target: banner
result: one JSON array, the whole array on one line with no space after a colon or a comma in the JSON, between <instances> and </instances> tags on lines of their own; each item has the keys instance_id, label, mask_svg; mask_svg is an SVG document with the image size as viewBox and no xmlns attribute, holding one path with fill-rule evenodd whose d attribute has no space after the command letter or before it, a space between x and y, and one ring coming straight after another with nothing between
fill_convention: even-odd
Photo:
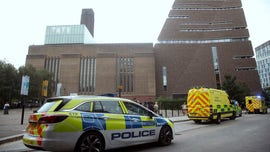
<instances>
[{"instance_id":1,"label":"banner","mask_svg":"<svg viewBox=\"0 0 270 152\"><path fill-rule=\"evenodd\" d=\"M42 85L42 96L47 97L48 89L48 80L43 80Z\"/></svg>"},{"instance_id":2,"label":"banner","mask_svg":"<svg viewBox=\"0 0 270 152\"><path fill-rule=\"evenodd\" d=\"M57 87L56 96L61 96L61 92L62 84L61 83L57 83Z\"/></svg>"},{"instance_id":3,"label":"banner","mask_svg":"<svg viewBox=\"0 0 270 152\"><path fill-rule=\"evenodd\" d=\"M26 75L22 77L21 89L21 93L19 94L24 95L28 95L29 85L30 77Z\"/></svg>"}]
</instances>

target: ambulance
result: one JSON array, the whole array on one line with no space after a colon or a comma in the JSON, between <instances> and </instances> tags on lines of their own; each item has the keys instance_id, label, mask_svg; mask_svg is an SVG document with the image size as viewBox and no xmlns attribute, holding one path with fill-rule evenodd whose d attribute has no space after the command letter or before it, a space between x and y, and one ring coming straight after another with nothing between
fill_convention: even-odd
<instances>
[{"instance_id":1,"label":"ambulance","mask_svg":"<svg viewBox=\"0 0 270 152\"><path fill-rule=\"evenodd\" d=\"M258 96L246 96L245 98L246 108L248 112L249 113L253 113L257 114L258 113L262 113L266 114L267 112L267 107L265 101L262 97Z\"/></svg>"},{"instance_id":2,"label":"ambulance","mask_svg":"<svg viewBox=\"0 0 270 152\"><path fill-rule=\"evenodd\" d=\"M133 101L122 98L99 96L65 96L61 97L50 98L46 100L45 104L40 107L36 112L30 115L28 125L23 140L24 145L33 149L51 151L73 151L78 152L82 151L93 152L99 152L110 149L147 143L156 142L163 146L170 145L174 137L174 125L172 121L162 117L143 106Z\"/></svg>"},{"instance_id":3,"label":"ambulance","mask_svg":"<svg viewBox=\"0 0 270 152\"><path fill-rule=\"evenodd\" d=\"M194 88L189 90L188 95L187 101L188 113L188 118L196 123L200 123L203 121L212 121L218 124L220 124L222 119L227 118L229 118L233 120L236 118L236 114L235 107L231 102L228 97L228 95L225 91L211 88Z\"/></svg>"}]
</instances>

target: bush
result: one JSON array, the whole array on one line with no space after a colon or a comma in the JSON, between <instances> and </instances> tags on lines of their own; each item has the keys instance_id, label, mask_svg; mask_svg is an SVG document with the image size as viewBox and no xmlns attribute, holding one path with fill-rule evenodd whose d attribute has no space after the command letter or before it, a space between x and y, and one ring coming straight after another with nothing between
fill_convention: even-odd
<instances>
[{"instance_id":1,"label":"bush","mask_svg":"<svg viewBox=\"0 0 270 152\"><path fill-rule=\"evenodd\" d=\"M155 101L158 102L159 106L159 109L165 110L163 109L177 110L181 110L181 106L185 101L186 103L186 98L172 99L167 98L163 97L160 97Z\"/></svg>"}]
</instances>

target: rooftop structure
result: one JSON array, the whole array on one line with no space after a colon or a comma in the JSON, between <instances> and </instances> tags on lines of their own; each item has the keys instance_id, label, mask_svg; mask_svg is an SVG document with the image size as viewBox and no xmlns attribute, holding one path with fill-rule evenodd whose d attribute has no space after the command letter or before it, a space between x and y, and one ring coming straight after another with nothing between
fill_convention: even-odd
<instances>
[{"instance_id":1,"label":"rooftop structure","mask_svg":"<svg viewBox=\"0 0 270 152\"><path fill-rule=\"evenodd\" d=\"M90 33L85 25L59 25L57 26L47 26L46 30L45 43L46 44L87 44L96 42L94 40L94 39Z\"/></svg>"}]
</instances>

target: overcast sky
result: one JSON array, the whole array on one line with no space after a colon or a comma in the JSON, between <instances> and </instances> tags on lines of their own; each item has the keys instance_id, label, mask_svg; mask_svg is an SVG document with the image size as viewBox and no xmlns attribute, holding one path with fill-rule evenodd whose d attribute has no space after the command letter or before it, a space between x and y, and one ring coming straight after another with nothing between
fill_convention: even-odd
<instances>
[{"instance_id":1,"label":"overcast sky","mask_svg":"<svg viewBox=\"0 0 270 152\"><path fill-rule=\"evenodd\" d=\"M81 10L84 8L93 8L95 15L95 30L94 34L96 42L102 43L151 42L155 43L168 14L174 1L175 0L0 0L0 13L1 25L0 29L1 47L0 59L12 64L17 68L25 64L25 59L28 52L29 45L43 45L45 38L45 30L47 25L75 25L80 23ZM270 0L242 0L244 11L245 13L251 40L254 48L270 39Z\"/></svg>"}]
</instances>

